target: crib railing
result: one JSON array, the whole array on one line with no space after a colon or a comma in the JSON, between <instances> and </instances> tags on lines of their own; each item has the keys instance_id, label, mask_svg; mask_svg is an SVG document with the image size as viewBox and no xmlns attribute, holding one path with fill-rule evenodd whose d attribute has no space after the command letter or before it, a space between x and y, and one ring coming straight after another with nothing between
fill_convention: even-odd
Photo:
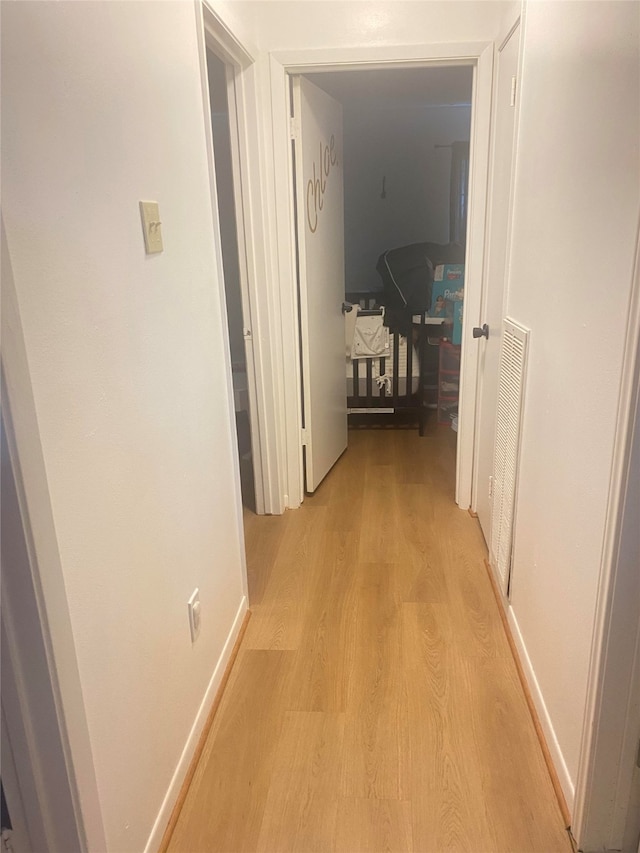
<instances>
[{"instance_id":1,"label":"crib railing","mask_svg":"<svg viewBox=\"0 0 640 853\"><path fill-rule=\"evenodd\" d=\"M426 339L423 317L421 322L413 326L413 340L407 340L406 353L406 371L400 376L400 354L401 334L397 331L390 332L393 342L393 351L391 356L379 357L378 366L380 376L387 376L387 366L392 366L391 377L385 382L377 384L373 374L374 358L352 360L352 376L347 391L347 408L361 412L386 410L399 411L415 410L418 415L421 435L423 434L424 421L422 359ZM346 293L346 301L352 304L358 304L362 310L369 311L378 309L379 292ZM414 345L418 355L418 375L417 390L413 392ZM361 379L364 379L364 394L361 393ZM401 380L405 385L402 393L400 389Z\"/></svg>"}]
</instances>

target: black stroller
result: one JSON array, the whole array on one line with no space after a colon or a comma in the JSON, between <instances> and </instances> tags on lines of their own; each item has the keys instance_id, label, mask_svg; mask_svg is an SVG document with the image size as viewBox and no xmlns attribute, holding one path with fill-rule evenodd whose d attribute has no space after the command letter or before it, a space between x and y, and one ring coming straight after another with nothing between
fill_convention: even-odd
<instances>
[{"instance_id":1,"label":"black stroller","mask_svg":"<svg viewBox=\"0 0 640 853\"><path fill-rule=\"evenodd\" d=\"M430 309L435 267L441 264L464 264L465 248L459 244L444 245L426 242L411 244L386 251L379 257L376 268L383 282L383 290L378 299L379 303L385 306L385 323L392 333L397 332L416 343L420 361L420 433L423 434L424 408L437 399L438 347L427 345L431 342L435 344L442 331L441 327L425 326L423 319L426 312ZM416 314L421 318L418 325L412 321ZM427 328L429 328L429 341L427 337Z\"/></svg>"},{"instance_id":2,"label":"black stroller","mask_svg":"<svg viewBox=\"0 0 640 853\"><path fill-rule=\"evenodd\" d=\"M408 335L412 328L412 317L428 311L431 303L431 294L435 267L441 264L463 264L465 252L463 245L451 243L447 245L425 242L411 244L386 251L379 257L376 268L383 282L383 290L379 299L380 303L386 307L386 323L392 331L398 330L402 335Z\"/></svg>"},{"instance_id":3,"label":"black stroller","mask_svg":"<svg viewBox=\"0 0 640 853\"><path fill-rule=\"evenodd\" d=\"M410 336L412 329L412 317L416 314L421 314L429 309L434 272L433 264L424 251L425 244L413 244L385 251L378 260L376 268L383 282L383 291L379 300L386 307L385 322L393 332L397 331L404 336Z\"/></svg>"}]
</instances>

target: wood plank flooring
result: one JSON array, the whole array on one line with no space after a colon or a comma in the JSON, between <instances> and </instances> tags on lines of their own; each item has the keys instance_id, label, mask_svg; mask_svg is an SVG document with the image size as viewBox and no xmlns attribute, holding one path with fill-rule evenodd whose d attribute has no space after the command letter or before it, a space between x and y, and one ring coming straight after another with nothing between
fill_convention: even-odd
<instances>
[{"instance_id":1,"label":"wood plank flooring","mask_svg":"<svg viewBox=\"0 0 640 853\"><path fill-rule=\"evenodd\" d=\"M262 851L269 853L389 851L499 853L572 853L483 563L485 548L478 522L454 505L455 435L444 427L434 427L425 438L410 430L350 431L349 449L317 491L301 508L279 517L247 516L245 525L252 617L168 848L171 853Z\"/></svg>"}]
</instances>

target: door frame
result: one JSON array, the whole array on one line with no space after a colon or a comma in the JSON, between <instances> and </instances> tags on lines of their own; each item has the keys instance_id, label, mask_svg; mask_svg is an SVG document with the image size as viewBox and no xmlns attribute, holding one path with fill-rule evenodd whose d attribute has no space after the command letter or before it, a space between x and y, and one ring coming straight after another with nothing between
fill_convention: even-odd
<instances>
[{"instance_id":1,"label":"door frame","mask_svg":"<svg viewBox=\"0 0 640 853\"><path fill-rule=\"evenodd\" d=\"M257 124L257 97L255 71L257 48L239 39L213 6L211 0L195 0L195 7L203 98L205 130L215 231L219 232L213 142L209 101L206 51L211 49L227 66L227 83L239 260L250 413L256 508L258 514L278 514L283 512L281 479L277 464L278 450L276 415L272 402L274 396L272 343L268 331L271 323L267 289L261 284L266 263L263 254L266 241L259 212L262 201L252 177L254 170L252 164L260 160L260 151L256 135L248 132L248 126ZM221 247L216 242L213 248L220 283L224 281ZM227 361L229 405L234 412L230 357ZM226 318L225 292L220 288L221 310ZM224 330L228 353L228 329ZM237 471L238 495L241 482Z\"/></svg>"},{"instance_id":2,"label":"door frame","mask_svg":"<svg viewBox=\"0 0 640 853\"><path fill-rule=\"evenodd\" d=\"M12 545L22 539L23 556L17 584L10 587L8 567L3 567L3 627L6 633L6 649L16 688L16 704L28 737L22 754L30 764L26 772L39 779L36 790L43 811L57 797L62 796L75 816L75 831L65 823L66 830L76 836L79 849L101 851L107 848L101 805L77 658L44 463L12 268L3 221L0 216L1 255L3 272L2 305L3 350L0 365L2 424L7 447L6 455L15 487L15 514L17 519L4 534ZM44 829L55 841L56 825L50 818ZM44 662L34 671L34 654ZM27 631L28 642L20 641L19 631ZM11 712L4 701L5 712Z\"/></svg>"},{"instance_id":3,"label":"door frame","mask_svg":"<svg viewBox=\"0 0 640 853\"><path fill-rule=\"evenodd\" d=\"M474 68L472 104L469 191L470 204L467 232L465 299L463 321L467 331L480 322L483 284L494 42L471 42L355 48L333 48L274 52L270 54L270 78L273 137L273 159L278 257L277 287L281 309L280 326L282 342L284 381L284 420L286 455L286 485L287 505L292 508L300 506L304 497L301 432L302 427L300 387L301 375L298 330L298 303L295 260L295 226L288 75L351 70L393 69L437 65L468 65ZM474 470L474 440L479 351L466 335L467 342L462 348L456 488L456 501L462 509L471 508Z\"/></svg>"},{"instance_id":4,"label":"door frame","mask_svg":"<svg viewBox=\"0 0 640 853\"><path fill-rule=\"evenodd\" d=\"M16 776L6 781L16 786L10 793L21 800L26 828L32 844L44 852L59 849L82 851L107 849L84 704L82 700L77 660L57 560L44 558L44 549L39 547L31 524L21 462L24 458L12 414L12 405L19 397L2 363L2 414L0 420L3 476L2 573L2 615L1 620L3 745L10 745Z\"/></svg>"},{"instance_id":5,"label":"door frame","mask_svg":"<svg viewBox=\"0 0 640 853\"><path fill-rule=\"evenodd\" d=\"M631 796L629 766L637 755L640 720L637 679L639 666L640 632L636 540L638 507L631 504L632 489L635 482L640 424L640 229L639 222L621 380L616 433L592 645L580 757L575 793L572 827L579 849L587 852L617 849L623 835L626 812Z\"/></svg>"}]
</instances>

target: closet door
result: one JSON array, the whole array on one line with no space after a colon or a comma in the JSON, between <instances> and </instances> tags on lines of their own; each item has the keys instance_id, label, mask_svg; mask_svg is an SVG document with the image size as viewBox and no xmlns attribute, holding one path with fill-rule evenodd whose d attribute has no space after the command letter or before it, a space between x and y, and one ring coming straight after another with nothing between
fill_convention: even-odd
<instances>
[{"instance_id":1,"label":"closet door","mask_svg":"<svg viewBox=\"0 0 640 853\"><path fill-rule=\"evenodd\" d=\"M487 268L483 297L482 321L489 325L489 338L479 338L480 354L480 384L477 407L476 436L476 496L475 505L485 539L490 544L492 535L491 524L494 486L493 475L500 350L503 336L505 308L505 293L508 268L509 218L510 217L516 120L516 80L518 67L520 28L518 24L499 48L497 59L497 75L493 117L494 127Z\"/></svg>"},{"instance_id":2,"label":"closet door","mask_svg":"<svg viewBox=\"0 0 640 853\"><path fill-rule=\"evenodd\" d=\"M312 494L347 446L347 429L344 320L342 310L345 292L344 265L344 229L342 151L342 106L323 91L302 77L293 79L295 172L299 265L300 328L303 395L303 437L306 491Z\"/></svg>"}]
</instances>

